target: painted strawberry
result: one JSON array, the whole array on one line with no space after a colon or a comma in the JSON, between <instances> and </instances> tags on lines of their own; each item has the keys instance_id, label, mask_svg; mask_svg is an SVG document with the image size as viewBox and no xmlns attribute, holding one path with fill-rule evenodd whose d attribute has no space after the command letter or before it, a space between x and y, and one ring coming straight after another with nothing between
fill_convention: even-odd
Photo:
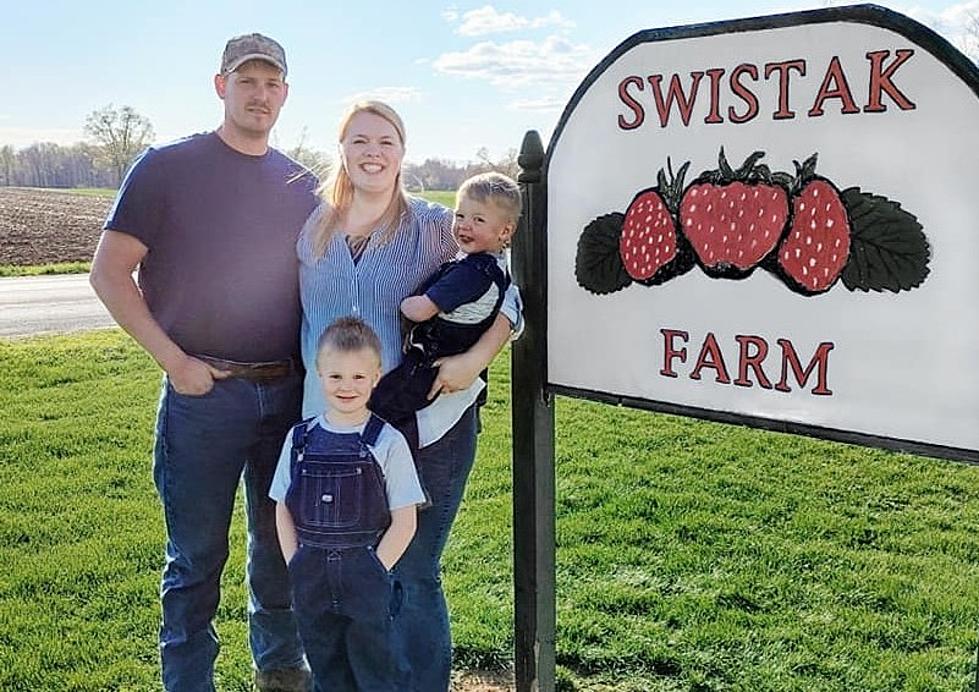
<instances>
[{"instance_id":1,"label":"painted strawberry","mask_svg":"<svg viewBox=\"0 0 979 692\"><path fill-rule=\"evenodd\" d=\"M685 163L674 176L668 160L670 180L662 169L658 173L656 187L649 188L638 193L628 207L622 222L622 230L619 240L619 254L625 271L633 280L649 285L659 284L692 268L693 256L689 246L677 227L676 212L684 176L689 166L689 162Z\"/></svg>"},{"instance_id":2,"label":"painted strawberry","mask_svg":"<svg viewBox=\"0 0 979 692\"><path fill-rule=\"evenodd\" d=\"M830 181L815 174L817 154L814 154L801 165L795 161L797 174L792 189L793 216L791 225L776 254L777 272L790 288L807 296L828 291L841 275L849 259L851 244L851 226L846 208L836 187Z\"/></svg>"},{"instance_id":3,"label":"painted strawberry","mask_svg":"<svg viewBox=\"0 0 979 692\"><path fill-rule=\"evenodd\" d=\"M575 276L581 287L596 295L605 295L624 289L634 282L626 272L619 253L619 245L624 215L620 212L613 212L596 217L586 225L578 240L575 262Z\"/></svg>"},{"instance_id":4,"label":"painted strawberry","mask_svg":"<svg viewBox=\"0 0 979 692\"><path fill-rule=\"evenodd\" d=\"M679 208L681 229L693 248L704 271L712 277L744 278L773 251L781 238L789 218L788 196L785 185L789 178L783 174L771 174L767 166L757 164L765 152L754 152L739 169L733 170L728 163L722 147L719 156L719 169L703 173L684 193Z\"/></svg>"}]
</instances>

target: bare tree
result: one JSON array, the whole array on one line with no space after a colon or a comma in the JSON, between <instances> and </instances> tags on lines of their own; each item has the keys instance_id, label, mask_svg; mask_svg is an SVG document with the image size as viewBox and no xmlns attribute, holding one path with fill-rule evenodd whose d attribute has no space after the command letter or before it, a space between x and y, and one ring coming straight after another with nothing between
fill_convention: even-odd
<instances>
[{"instance_id":1,"label":"bare tree","mask_svg":"<svg viewBox=\"0 0 979 692\"><path fill-rule=\"evenodd\" d=\"M421 164L405 162L402 167L402 176L409 188L416 191L421 190L455 190L466 176L463 168L448 160L433 158L428 158Z\"/></svg>"},{"instance_id":2,"label":"bare tree","mask_svg":"<svg viewBox=\"0 0 979 692\"><path fill-rule=\"evenodd\" d=\"M14 149L11 145L5 145L0 148L0 185L5 186L10 186L14 184L13 179L13 175L16 161Z\"/></svg>"},{"instance_id":3,"label":"bare tree","mask_svg":"<svg viewBox=\"0 0 979 692\"><path fill-rule=\"evenodd\" d=\"M288 156L303 165L321 179L325 177L330 169L331 163L330 157L324 152L313 148L307 144L308 131L305 125L301 131L298 143L292 148L285 151Z\"/></svg>"},{"instance_id":4,"label":"bare tree","mask_svg":"<svg viewBox=\"0 0 979 692\"><path fill-rule=\"evenodd\" d=\"M962 40L962 46L963 52L975 62L979 65L979 13L973 12L969 12L965 21L964 34Z\"/></svg>"},{"instance_id":5,"label":"bare tree","mask_svg":"<svg viewBox=\"0 0 979 692\"><path fill-rule=\"evenodd\" d=\"M461 163L446 159L430 158L419 164L408 162L403 163L402 173L405 183L412 191L427 190L456 190L465 179L474 175L490 171L496 171L515 178L519 172L519 166L517 162L518 152L515 148L507 150L503 156L495 161L491 156L487 147L480 147L476 153L476 160Z\"/></svg>"},{"instance_id":6,"label":"bare tree","mask_svg":"<svg viewBox=\"0 0 979 692\"><path fill-rule=\"evenodd\" d=\"M489 151L486 147L482 147L477 150L476 156L479 163L478 166L484 170L501 173L515 179L519 172L519 166L517 162L518 152L515 148L508 149L506 153L499 159L495 161L490 158Z\"/></svg>"},{"instance_id":7,"label":"bare tree","mask_svg":"<svg viewBox=\"0 0 979 692\"><path fill-rule=\"evenodd\" d=\"M50 142L38 142L16 151L11 145L0 145L0 186L56 187L61 188L86 187L111 187L114 183L114 174L104 167L96 164L96 147L83 143L65 146Z\"/></svg>"},{"instance_id":8,"label":"bare tree","mask_svg":"<svg viewBox=\"0 0 979 692\"><path fill-rule=\"evenodd\" d=\"M17 158L23 170L21 171L23 184L33 187L56 187L60 174L59 169L63 163L62 148L57 144L49 142L37 142L17 152Z\"/></svg>"},{"instance_id":9,"label":"bare tree","mask_svg":"<svg viewBox=\"0 0 979 692\"><path fill-rule=\"evenodd\" d=\"M110 104L92 112L86 119L84 131L97 147L98 161L113 173L116 185L120 183L128 167L136 156L152 142L154 133L151 123L146 117L138 113L131 106L123 106L117 109Z\"/></svg>"}]
</instances>

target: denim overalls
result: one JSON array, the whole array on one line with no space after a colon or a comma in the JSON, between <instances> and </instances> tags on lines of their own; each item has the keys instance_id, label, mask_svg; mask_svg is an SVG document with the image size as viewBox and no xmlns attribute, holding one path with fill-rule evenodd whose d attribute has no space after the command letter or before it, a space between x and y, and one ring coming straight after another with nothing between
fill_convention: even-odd
<instances>
[{"instance_id":1,"label":"denim overalls","mask_svg":"<svg viewBox=\"0 0 979 692\"><path fill-rule=\"evenodd\" d=\"M316 691L393 691L403 689L405 663L393 636L393 619L400 606L400 587L375 555L375 546L391 522L382 472L368 445L375 444L385 422L372 414L362 433L334 433L306 420L292 429L291 481L285 501L295 524L299 549L288 565L293 589L293 602L301 638L314 676Z\"/></svg>"}]
</instances>

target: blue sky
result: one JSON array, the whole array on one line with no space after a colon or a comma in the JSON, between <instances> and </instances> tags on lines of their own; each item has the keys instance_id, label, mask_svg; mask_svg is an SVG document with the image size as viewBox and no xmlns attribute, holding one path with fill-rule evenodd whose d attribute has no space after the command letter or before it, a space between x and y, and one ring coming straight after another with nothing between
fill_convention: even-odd
<instances>
[{"instance_id":1,"label":"blue sky","mask_svg":"<svg viewBox=\"0 0 979 692\"><path fill-rule=\"evenodd\" d=\"M429 157L468 160L484 145L494 157L518 145L526 129L538 129L547 140L567 99L590 69L627 36L644 29L828 6L835 2L752 1L663 3L646 0L619 0L606 6L591 0L562 0L558 2L442 2L419 0L410 3L324 2L217 2L174 0L164 3L40 0L29 2L4 0L0 42L5 48L5 98L0 103L0 143L20 148L36 141L75 142L83 138L81 127L88 112L107 104L130 105L151 119L159 142L217 126L222 111L211 82L227 37L256 30L270 35L286 46L291 92L273 138L284 149L298 143L305 129L307 144L333 153L336 124L346 104L361 95L380 97L399 109L408 127L408 159L419 162ZM954 1L878 2L922 21L965 48L964 27L979 16L979 0Z\"/></svg>"}]
</instances>

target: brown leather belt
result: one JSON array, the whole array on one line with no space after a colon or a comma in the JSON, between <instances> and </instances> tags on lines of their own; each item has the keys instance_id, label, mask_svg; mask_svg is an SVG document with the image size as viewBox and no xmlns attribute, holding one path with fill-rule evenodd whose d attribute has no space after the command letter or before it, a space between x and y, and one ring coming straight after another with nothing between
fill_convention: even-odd
<instances>
[{"instance_id":1,"label":"brown leather belt","mask_svg":"<svg viewBox=\"0 0 979 692\"><path fill-rule=\"evenodd\" d=\"M240 362L217 358L205 355L194 354L194 357L225 373L230 377L252 380L266 380L284 377L296 371L295 364L292 359L262 362Z\"/></svg>"}]
</instances>

